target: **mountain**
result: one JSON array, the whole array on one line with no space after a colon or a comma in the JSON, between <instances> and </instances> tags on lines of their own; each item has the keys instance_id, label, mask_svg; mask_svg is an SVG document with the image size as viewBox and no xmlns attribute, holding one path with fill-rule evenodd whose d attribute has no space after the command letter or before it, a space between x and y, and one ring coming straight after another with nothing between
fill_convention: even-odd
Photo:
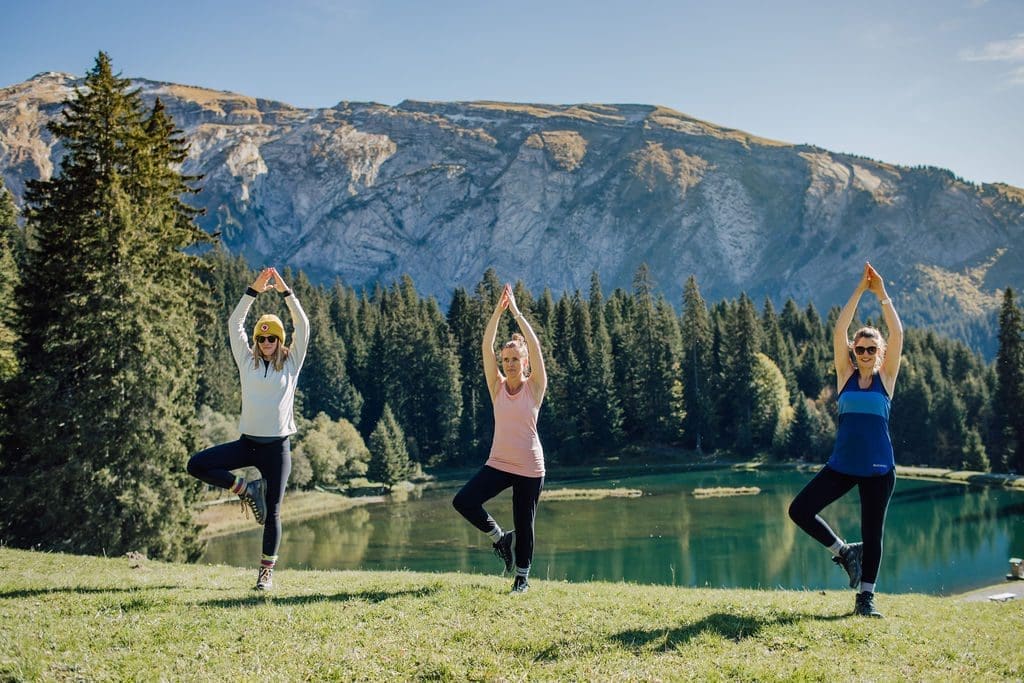
<instances>
[{"instance_id":1,"label":"mountain","mask_svg":"<svg viewBox=\"0 0 1024 683\"><path fill-rule=\"evenodd\" d=\"M587 289L591 272L598 271L605 289L628 287L639 264L648 263L656 286L678 309L683 283L693 273L709 302L746 292L755 300L814 302L820 311L845 302L867 258L885 275L904 319L960 336L991 353L993 318L1003 287L1024 285L1024 190L1007 185L967 183L945 169L909 168L811 146L787 144L715 125L660 106L639 105L403 102L396 106L344 101L329 109L298 109L287 104L191 86L136 79L146 101L159 97L192 144L184 171L205 176L196 203L207 210L200 224L254 264L291 265L320 281L339 279L358 288L409 273L420 290L437 296L443 306L455 286L474 287L489 266L504 280L522 279L533 291ZM62 151L45 128L81 79L51 71L0 91L0 174L20 202L26 179L50 176Z\"/></svg>"}]
</instances>

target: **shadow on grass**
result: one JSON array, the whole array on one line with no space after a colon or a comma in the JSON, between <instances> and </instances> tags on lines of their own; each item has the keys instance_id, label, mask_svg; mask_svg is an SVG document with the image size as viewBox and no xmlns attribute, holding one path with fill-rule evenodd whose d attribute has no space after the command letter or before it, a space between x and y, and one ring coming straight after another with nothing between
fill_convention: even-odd
<instances>
[{"instance_id":1,"label":"shadow on grass","mask_svg":"<svg viewBox=\"0 0 1024 683\"><path fill-rule=\"evenodd\" d=\"M631 629L613 635L609 638L623 647L633 650L651 649L666 650L674 649L677 645L684 644L705 633L711 633L738 642L758 635L764 628L781 625L787 625L807 620L832 621L850 618L850 614L828 615L789 614L763 617L718 612L711 614L696 622L669 629Z\"/></svg>"},{"instance_id":2,"label":"shadow on grass","mask_svg":"<svg viewBox=\"0 0 1024 683\"><path fill-rule=\"evenodd\" d=\"M608 640L622 648L636 653L647 652L668 652L706 633L714 634L738 643L747 638L755 637L765 628L796 623L806 620L831 621L851 618L850 614L830 615L791 614L759 617L718 612L711 614L698 621L673 628L632 629L609 635ZM536 656L533 661L551 661L561 659L563 651L570 652L579 649L580 643L563 641L550 646Z\"/></svg>"},{"instance_id":3,"label":"shadow on grass","mask_svg":"<svg viewBox=\"0 0 1024 683\"><path fill-rule=\"evenodd\" d=\"M420 588L391 591L379 590L373 590L357 592L342 592L330 595L318 594L276 596L273 592L259 593L254 591L251 596L237 599L221 599L198 602L196 606L233 608L253 606L271 603L277 605L301 605L315 603L361 601L376 603L395 598L404 597L425 597L438 592L438 586L426 586Z\"/></svg>"},{"instance_id":4,"label":"shadow on grass","mask_svg":"<svg viewBox=\"0 0 1024 683\"><path fill-rule=\"evenodd\" d=\"M179 590L182 586L174 585L158 585L156 586L140 586L124 588L116 587L99 588L95 587L85 587L81 586L75 587L25 589L0 592L0 599L17 599L37 597L56 594L69 593L80 595L97 594L136 593L152 590Z\"/></svg>"}]
</instances>

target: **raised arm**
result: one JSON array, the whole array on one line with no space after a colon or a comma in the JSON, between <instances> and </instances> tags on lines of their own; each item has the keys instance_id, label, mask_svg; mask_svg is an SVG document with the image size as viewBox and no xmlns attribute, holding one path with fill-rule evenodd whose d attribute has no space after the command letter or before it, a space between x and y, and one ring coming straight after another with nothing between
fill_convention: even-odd
<instances>
[{"instance_id":1,"label":"raised arm","mask_svg":"<svg viewBox=\"0 0 1024 683\"><path fill-rule=\"evenodd\" d=\"M869 290L878 297L888 332L885 354L879 372L880 378L890 397L893 395L896 379L899 372L904 338L903 326L891 300L885 289L884 280L876 270L869 263L866 268L869 281Z\"/></svg>"},{"instance_id":2,"label":"raised arm","mask_svg":"<svg viewBox=\"0 0 1024 683\"><path fill-rule=\"evenodd\" d=\"M280 293L284 295L286 305L290 313L294 330L294 334L290 348L290 355L294 360L297 369L301 369L308 347L310 336L310 329L309 320L302 307L292 291L287 286L276 269L271 268L273 275L273 286Z\"/></svg>"},{"instance_id":3,"label":"raised arm","mask_svg":"<svg viewBox=\"0 0 1024 683\"><path fill-rule=\"evenodd\" d=\"M866 263L861 279L849 300L841 310L836 322L833 334L834 361L837 383L837 392L842 390L844 385L855 370L850 358L848 331L861 296L869 288L869 273L870 265Z\"/></svg>"},{"instance_id":4,"label":"raised arm","mask_svg":"<svg viewBox=\"0 0 1024 683\"><path fill-rule=\"evenodd\" d=\"M547 375L538 337L517 306L512 289L511 284L506 284L504 294L507 298L509 309L517 323L521 332L525 338L529 354L530 374L527 380L531 383L533 394L538 404L543 400L547 384Z\"/></svg>"},{"instance_id":5,"label":"raised arm","mask_svg":"<svg viewBox=\"0 0 1024 683\"><path fill-rule=\"evenodd\" d=\"M508 307L508 300L503 290L484 332L482 342L482 356L486 382L493 403L502 379L498 366L494 350L498 324L503 310Z\"/></svg>"}]
</instances>

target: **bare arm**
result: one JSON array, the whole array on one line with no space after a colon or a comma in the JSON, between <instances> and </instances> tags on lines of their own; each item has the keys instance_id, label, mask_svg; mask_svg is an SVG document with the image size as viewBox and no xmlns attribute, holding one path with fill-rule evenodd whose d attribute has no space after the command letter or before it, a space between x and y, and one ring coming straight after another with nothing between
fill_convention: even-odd
<instances>
[{"instance_id":1,"label":"bare arm","mask_svg":"<svg viewBox=\"0 0 1024 683\"><path fill-rule=\"evenodd\" d=\"M547 375L538 337L528 322L518 308L510 284L506 284L504 295L508 300L508 305L526 341L529 354L531 371L527 381L531 383L532 392L539 406L543 399L547 384Z\"/></svg>"},{"instance_id":2,"label":"bare arm","mask_svg":"<svg viewBox=\"0 0 1024 683\"><path fill-rule=\"evenodd\" d=\"M494 350L498 323L503 311L508 305L507 298L503 292L484 331L482 342L482 356L486 382L493 403L502 379L498 366Z\"/></svg>"},{"instance_id":3,"label":"bare arm","mask_svg":"<svg viewBox=\"0 0 1024 683\"><path fill-rule=\"evenodd\" d=\"M868 265L869 290L877 296L881 305L882 312L889 334L886 343L885 356L879 369L880 378L891 398L893 394L896 380L900 367L904 336L902 324L890 298L885 289L883 279L874 268Z\"/></svg>"},{"instance_id":4,"label":"bare arm","mask_svg":"<svg viewBox=\"0 0 1024 683\"><path fill-rule=\"evenodd\" d=\"M841 310L836 322L833 334L834 361L837 383L837 392L841 390L854 371L854 367L850 359L848 331L861 296L869 288L869 273L870 265L866 264L860 281L850 298Z\"/></svg>"}]
</instances>

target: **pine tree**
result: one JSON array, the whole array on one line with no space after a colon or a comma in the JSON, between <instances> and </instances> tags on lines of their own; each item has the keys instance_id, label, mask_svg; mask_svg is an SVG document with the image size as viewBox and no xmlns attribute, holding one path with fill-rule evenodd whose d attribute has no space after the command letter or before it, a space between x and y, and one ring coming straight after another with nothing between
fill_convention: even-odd
<instances>
[{"instance_id":1,"label":"pine tree","mask_svg":"<svg viewBox=\"0 0 1024 683\"><path fill-rule=\"evenodd\" d=\"M370 436L368 444L370 455L369 467L367 475L371 480L382 482L389 486L403 479L409 471L410 463L405 443L405 436L392 411L389 404L385 404L379 421Z\"/></svg>"},{"instance_id":2,"label":"pine tree","mask_svg":"<svg viewBox=\"0 0 1024 683\"><path fill-rule=\"evenodd\" d=\"M200 269L199 276L206 287L213 305L199 309L196 338L198 349L198 372L199 380L196 400L197 410L205 405L216 412L226 415L238 415L241 404L241 393L237 368L232 356L227 321L231 312L255 276L242 257L233 257L219 244L203 257L204 267Z\"/></svg>"},{"instance_id":3,"label":"pine tree","mask_svg":"<svg viewBox=\"0 0 1024 683\"><path fill-rule=\"evenodd\" d=\"M785 459L792 459L805 460L813 457L814 449L813 434L814 430L813 419L809 405L809 400L799 394L796 399L793 419L789 426L786 436Z\"/></svg>"},{"instance_id":4,"label":"pine tree","mask_svg":"<svg viewBox=\"0 0 1024 683\"><path fill-rule=\"evenodd\" d=\"M20 273L14 254L13 242L18 230L16 220L17 212L10 194L0 181L0 321L4 321L0 326L0 415L9 416L8 405L12 399L9 394L13 392L13 381L19 370L16 352L16 347L19 340L16 322L15 291L20 281ZM4 473L6 460L4 452L8 442L10 426L8 418L0 422L0 474Z\"/></svg>"},{"instance_id":5,"label":"pine tree","mask_svg":"<svg viewBox=\"0 0 1024 683\"><path fill-rule=\"evenodd\" d=\"M997 458L993 464L1006 471L1024 472L1024 321L1021 309L1016 303L1013 288L1006 288L999 318L999 347L996 360L997 385L994 400L994 439L997 446Z\"/></svg>"},{"instance_id":6,"label":"pine tree","mask_svg":"<svg viewBox=\"0 0 1024 683\"><path fill-rule=\"evenodd\" d=\"M15 291L20 281L20 275L14 252L14 245L18 231L17 222L17 211L10 194L0 181L0 320L5 321L0 326L0 386L11 380L16 374L18 365L15 352L18 336L16 328L12 323L16 320Z\"/></svg>"},{"instance_id":7,"label":"pine tree","mask_svg":"<svg viewBox=\"0 0 1024 683\"><path fill-rule=\"evenodd\" d=\"M723 390L725 398L722 405L725 410L721 417L726 439L742 456L749 457L753 455L756 447L752 426L752 420L755 407L755 397L753 391L754 375L757 362L756 355L761 345L760 336L761 331L753 303L744 292L726 320L726 333L723 339Z\"/></svg>"},{"instance_id":8,"label":"pine tree","mask_svg":"<svg viewBox=\"0 0 1024 683\"><path fill-rule=\"evenodd\" d=\"M485 419L490 402L483 379L483 370L480 357L480 340L485 324L479 304L470 298L466 290L460 287L453 292L447 318L448 325L461 379L462 404L463 408L459 423L457 451L456 459L465 462L477 455L480 447L477 425Z\"/></svg>"},{"instance_id":9,"label":"pine tree","mask_svg":"<svg viewBox=\"0 0 1024 683\"><path fill-rule=\"evenodd\" d=\"M596 450L613 449L620 444L623 438L622 425L622 414L619 399L616 392L612 362L612 345L605 318L603 297L599 277L595 271L591 277L591 286L589 296L589 323L591 334L590 354L585 365L588 384L587 399L589 418L592 425L592 443L585 444L587 448Z\"/></svg>"},{"instance_id":10,"label":"pine tree","mask_svg":"<svg viewBox=\"0 0 1024 683\"><path fill-rule=\"evenodd\" d=\"M990 469L990 461L979 433L977 429L973 427L968 429L963 448L963 457L961 465L963 469L971 471L988 472Z\"/></svg>"},{"instance_id":11,"label":"pine tree","mask_svg":"<svg viewBox=\"0 0 1024 683\"><path fill-rule=\"evenodd\" d=\"M26 255L28 278L18 288L25 355L17 427L24 458L14 466L20 476L11 498L3 501L4 538L13 543L77 552L117 554L138 549L150 556L177 560L196 557L200 550L189 507L199 488L183 467L195 445L194 406L196 391L196 306L205 303L204 289L193 273L198 263L183 250L206 239L193 222L196 213L181 198L191 192L190 178L175 171L188 150L158 103L147 117L137 91L113 73L108 56L100 53L82 88L66 103L62 119L49 127L67 151L53 180L30 182L27 194L28 218L36 240Z\"/></svg>"},{"instance_id":12,"label":"pine tree","mask_svg":"<svg viewBox=\"0 0 1024 683\"><path fill-rule=\"evenodd\" d=\"M684 286L683 301L683 312L681 324L682 350L682 361L681 365L686 413L684 432L687 442L700 452L707 446L713 446L713 402L710 395L711 352L713 340L710 317L704 300L700 292L695 276L690 275Z\"/></svg>"},{"instance_id":13,"label":"pine tree","mask_svg":"<svg viewBox=\"0 0 1024 683\"><path fill-rule=\"evenodd\" d=\"M312 332L308 353L303 369L302 383L305 415L311 417L322 412L332 420L342 419L357 425L361 412L363 400L361 395L352 384L348 375L346 362L347 350L343 339L337 334L325 303L311 303L314 309L307 311Z\"/></svg>"}]
</instances>

